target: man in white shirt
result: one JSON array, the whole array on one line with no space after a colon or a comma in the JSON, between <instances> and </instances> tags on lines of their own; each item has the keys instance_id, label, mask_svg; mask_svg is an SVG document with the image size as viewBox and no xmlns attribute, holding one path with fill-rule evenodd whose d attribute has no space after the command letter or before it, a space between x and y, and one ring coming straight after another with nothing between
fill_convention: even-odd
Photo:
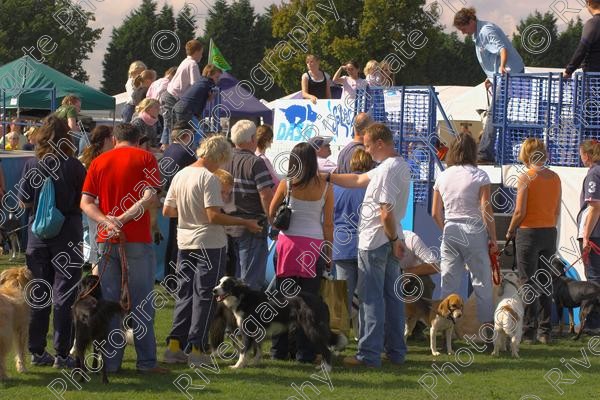
<instances>
[{"instance_id":1,"label":"man in white shirt","mask_svg":"<svg viewBox=\"0 0 600 400\"><path fill-rule=\"evenodd\" d=\"M174 122L173 112L173 108L182 93L193 84L199 80L201 76L200 70L198 64L202 57L203 51L203 44L197 40L191 40L187 42L185 47L187 56L180 64L175 74L168 84L167 89L161 96L160 102L164 120L164 124L163 133L161 139L162 149L166 148L169 143L171 126Z\"/></svg>"},{"instance_id":2,"label":"man in white shirt","mask_svg":"<svg viewBox=\"0 0 600 400\"><path fill-rule=\"evenodd\" d=\"M315 136L309 139L308 143L312 145L315 149L317 153L317 159L319 167L319 172L325 173L329 173L334 171L337 167L336 163L327 158L332 154L330 146L330 142L332 141L332 137Z\"/></svg>"},{"instance_id":3,"label":"man in white shirt","mask_svg":"<svg viewBox=\"0 0 600 400\"><path fill-rule=\"evenodd\" d=\"M400 273L399 262L405 254L405 246L401 221L405 213L408 200L410 176L410 168L403 158L396 153L392 133L384 124L377 123L367 127L365 135L365 149L380 166L364 174L327 174L327 180L344 187L367 187L360 213L358 255L358 285L360 330L359 335L358 351L355 357L347 357L343 363L348 366L358 366L381 367L381 353L385 351L389 360L395 364L403 364L407 351L403 336L404 328L404 306L400 294Z\"/></svg>"}]
</instances>

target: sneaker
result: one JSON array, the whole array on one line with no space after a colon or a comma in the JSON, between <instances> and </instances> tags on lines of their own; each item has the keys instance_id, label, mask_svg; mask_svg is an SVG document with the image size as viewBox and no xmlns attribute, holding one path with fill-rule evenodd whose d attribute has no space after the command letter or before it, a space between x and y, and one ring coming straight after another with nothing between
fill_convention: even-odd
<instances>
[{"instance_id":1,"label":"sneaker","mask_svg":"<svg viewBox=\"0 0 600 400\"><path fill-rule=\"evenodd\" d=\"M55 362L55 358L47 352L45 351L41 354L32 354L31 360L31 364L35 366L52 366Z\"/></svg>"},{"instance_id":2,"label":"sneaker","mask_svg":"<svg viewBox=\"0 0 600 400\"><path fill-rule=\"evenodd\" d=\"M375 366L369 365L360 360L359 361L356 357L352 356L353 357L345 357L343 360L343 365L347 367L357 367L361 366L369 368L375 368Z\"/></svg>"},{"instance_id":3,"label":"sneaker","mask_svg":"<svg viewBox=\"0 0 600 400\"><path fill-rule=\"evenodd\" d=\"M53 366L53 368L59 369L64 368L69 369L73 369L75 366L75 360L69 356L64 357L58 356L56 356Z\"/></svg>"},{"instance_id":4,"label":"sneaker","mask_svg":"<svg viewBox=\"0 0 600 400\"><path fill-rule=\"evenodd\" d=\"M166 349L163 357L163 361L168 364L186 364L188 361L188 356L181 350L176 351L174 352L169 349Z\"/></svg>"},{"instance_id":5,"label":"sneaker","mask_svg":"<svg viewBox=\"0 0 600 400\"><path fill-rule=\"evenodd\" d=\"M191 352L193 353L190 353L187 359L188 364L192 364L195 366L199 366L203 364L209 365L213 365L213 361L209 354L199 353Z\"/></svg>"}]
</instances>

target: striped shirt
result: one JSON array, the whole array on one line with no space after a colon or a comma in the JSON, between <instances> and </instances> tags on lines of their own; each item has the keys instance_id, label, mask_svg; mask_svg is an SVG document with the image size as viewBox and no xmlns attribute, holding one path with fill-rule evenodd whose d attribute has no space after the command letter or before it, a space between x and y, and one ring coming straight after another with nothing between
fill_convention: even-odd
<instances>
[{"instance_id":1,"label":"striped shirt","mask_svg":"<svg viewBox=\"0 0 600 400\"><path fill-rule=\"evenodd\" d=\"M259 192L264 189L273 187L273 182L269 171L264 161L249 150L235 148L233 151L233 156L231 160L224 169L231 173L234 178L234 187L233 191L236 210L232 215L240 216L249 219L265 215L261 202Z\"/></svg>"}]
</instances>

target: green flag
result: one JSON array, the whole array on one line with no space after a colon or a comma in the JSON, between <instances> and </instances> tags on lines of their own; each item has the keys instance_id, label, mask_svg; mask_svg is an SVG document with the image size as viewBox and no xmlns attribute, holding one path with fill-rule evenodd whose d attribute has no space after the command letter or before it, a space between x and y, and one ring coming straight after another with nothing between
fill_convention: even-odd
<instances>
[{"instance_id":1,"label":"green flag","mask_svg":"<svg viewBox=\"0 0 600 400\"><path fill-rule=\"evenodd\" d=\"M214 65L223 71L231 70L231 67L215 44L214 44L212 38L210 41L209 54L208 63Z\"/></svg>"}]
</instances>

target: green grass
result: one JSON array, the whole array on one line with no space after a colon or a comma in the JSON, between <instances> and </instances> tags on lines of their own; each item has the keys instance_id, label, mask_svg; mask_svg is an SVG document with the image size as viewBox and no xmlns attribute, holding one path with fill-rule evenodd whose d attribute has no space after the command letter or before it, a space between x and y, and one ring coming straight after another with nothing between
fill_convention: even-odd
<instances>
[{"instance_id":1,"label":"green grass","mask_svg":"<svg viewBox=\"0 0 600 400\"><path fill-rule=\"evenodd\" d=\"M578 342L563 338L551 346L535 345L521 345L521 360L512 359L505 353L496 359L487 354L479 354L465 342L455 340L454 349L467 348L474 354L471 365L461 367L455 356L444 355L434 359L429 352L427 341L409 342L409 355L405 366L397 367L385 362L382 369L378 370L360 368L353 370L342 367L340 357L334 361L334 369L330 375L332 390L324 383L310 377L317 372L313 367L292 362L276 362L265 359L260 366L239 370L228 369L233 362L219 360L219 373L202 370L209 382L205 382L187 366L170 367L172 373L164 377L139 375L135 372L135 352L131 346L127 346L122 373L109 376L110 385L101 385L99 375L92 375L92 380L79 391L70 381L62 398L67 400L158 399L187 399L172 383L180 374L188 374L196 385L205 385L204 390L189 391L193 399L261 399L303 399L291 387L310 380L320 392L319 396L308 388L305 393L309 399L433 399L417 382L425 373L434 373L437 378L436 393L439 399L473 400L490 399L537 399L526 395L535 395L542 399L576 399L596 398L598 390L597 378L600 371L600 356L593 355L587 347L590 337L585 336ZM35 367L28 365L28 373L16 374L11 354L9 361L9 380L0 385L0 399L56 399L47 386L57 379L67 381L60 371L47 367ZM156 327L159 360L165 349L164 340L170 328L173 302L157 312ZM576 379L575 385L562 384L564 395L560 395L543 377L551 368L560 368L564 379ZM582 375L576 378L560 360L581 359L583 347L591 365L588 369L570 361L571 366ZM446 373L452 384L448 383L433 370L432 363L441 368L445 362L451 362L459 370L460 376L447 369ZM460 360L464 365L469 362L469 354L463 350ZM10 266L4 258L0 258L0 269ZM343 355L352 355L356 346L352 345ZM52 343L50 333L48 343Z\"/></svg>"}]
</instances>

